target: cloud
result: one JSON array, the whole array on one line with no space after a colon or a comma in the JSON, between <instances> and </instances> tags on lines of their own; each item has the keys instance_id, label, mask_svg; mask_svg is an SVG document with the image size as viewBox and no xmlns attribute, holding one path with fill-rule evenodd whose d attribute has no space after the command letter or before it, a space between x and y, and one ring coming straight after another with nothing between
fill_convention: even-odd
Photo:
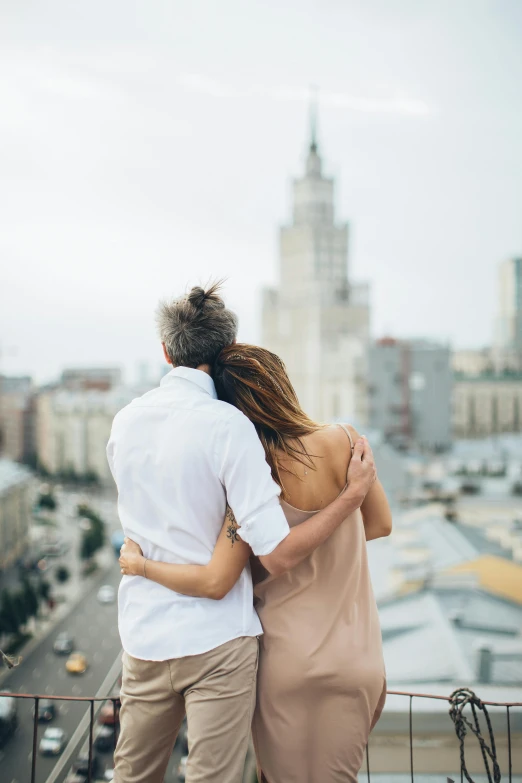
<instances>
[{"instance_id":1,"label":"cloud","mask_svg":"<svg viewBox=\"0 0 522 783\"><path fill-rule=\"evenodd\" d=\"M219 99L239 100L254 98L267 98L271 100L290 102L308 102L311 94L308 88L296 86L278 86L252 85L244 87L223 83L201 74L183 73L178 80L181 87L189 92L198 92ZM320 91L320 105L336 108L343 108L357 112L379 114L394 114L424 116L435 114L435 108L426 102L413 99L401 94L380 98L357 97L348 93L338 92Z\"/></svg>"}]
</instances>

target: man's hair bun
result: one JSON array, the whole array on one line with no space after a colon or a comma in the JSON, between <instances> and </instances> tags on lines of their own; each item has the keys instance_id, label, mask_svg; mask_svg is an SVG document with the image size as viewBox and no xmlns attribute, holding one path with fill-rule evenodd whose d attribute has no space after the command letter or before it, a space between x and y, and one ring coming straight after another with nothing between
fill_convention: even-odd
<instances>
[{"instance_id":1,"label":"man's hair bun","mask_svg":"<svg viewBox=\"0 0 522 783\"><path fill-rule=\"evenodd\" d=\"M207 298L208 294L202 287L196 286L191 289L187 297L187 298L190 303L191 304L198 309L202 307L204 303Z\"/></svg>"}]
</instances>

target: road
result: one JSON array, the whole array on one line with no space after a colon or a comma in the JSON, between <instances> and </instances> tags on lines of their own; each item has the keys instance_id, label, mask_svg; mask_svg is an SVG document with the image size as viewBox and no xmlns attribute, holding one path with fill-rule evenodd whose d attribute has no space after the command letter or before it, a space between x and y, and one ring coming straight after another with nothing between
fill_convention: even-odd
<instances>
[{"instance_id":1,"label":"road","mask_svg":"<svg viewBox=\"0 0 522 783\"><path fill-rule=\"evenodd\" d=\"M97 588L102 584L119 585L120 574L116 562L108 575L101 574L81 602L31 654L13 671L2 687L15 693L36 693L44 695L88 696L97 694L109 671L121 654L121 648L117 625L116 604L100 605L97 599ZM19 728L3 750L3 755L0 759L1 783L27 783L30 779L30 764L32 745L32 705L30 701L21 699L18 703ZM67 673L65 668L66 656L57 656L52 649L54 639L61 630L68 630L75 639L75 649L82 651L89 661L89 667L84 675L74 676ZM58 702L58 713L52 725L64 728L70 738L88 708L80 703ZM45 783L57 760L38 755L36 783ZM45 729L45 725L40 725L38 733L40 737Z\"/></svg>"},{"instance_id":2,"label":"road","mask_svg":"<svg viewBox=\"0 0 522 783\"><path fill-rule=\"evenodd\" d=\"M51 576L58 564L67 565L72 577L58 592L68 591L81 597L78 604L22 662L19 667L11 672L0 688L15 693L32 693L44 695L84 696L109 695L120 674L121 646L117 626L117 604L101 605L96 598L99 585L110 584L117 590L121 575L116 560L109 570L99 574L84 596L77 554L80 534L76 512L76 504L84 499L102 514L107 526L107 538L119 525L113 493L87 492L64 491L59 493L59 506L56 516L56 534L69 545L68 555L51 561ZM68 736L69 744L59 758L37 756L36 783L63 783L77 753L87 740L89 706L84 703L57 702L57 715L50 725L64 728ZM33 729L32 701L20 699L18 703L19 728L0 753L0 783L29 783L31 774L32 736ZM64 630L71 632L75 642L75 649L85 653L90 666L84 675L75 676L67 673L65 667L67 656L57 656L51 648L58 633ZM177 781L176 771L181 753L176 746L165 780L169 782ZM112 752L100 755L102 769L112 767ZM38 743L47 725L41 723L38 729Z\"/></svg>"}]
</instances>

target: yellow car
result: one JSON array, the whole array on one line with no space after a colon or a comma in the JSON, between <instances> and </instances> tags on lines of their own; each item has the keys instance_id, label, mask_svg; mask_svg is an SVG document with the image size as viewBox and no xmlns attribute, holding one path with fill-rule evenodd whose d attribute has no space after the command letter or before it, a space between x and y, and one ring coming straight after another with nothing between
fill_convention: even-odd
<instances>
[{"instance_id":1,"label":"yellow car","mask_svg":"<svg viewBox=\"0 0 522 783\"><path fill-rule=\"evenodd\" d=\"M88 666L86 656L79 652L75 652L71 654L66 663L66 669L69 673L74 674L84 674Z\"/></svg>"}]
</instances>

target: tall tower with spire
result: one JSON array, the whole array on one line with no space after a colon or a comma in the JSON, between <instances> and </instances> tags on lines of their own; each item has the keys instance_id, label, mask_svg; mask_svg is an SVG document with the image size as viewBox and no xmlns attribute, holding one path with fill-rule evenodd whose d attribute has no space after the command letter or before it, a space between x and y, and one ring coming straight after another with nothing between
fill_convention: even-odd
<instances>
[{"instance_id":1,"label":"tall tower with spire","mask_svg":"<svg viewBox=\"0 0 522 783\"><path fill-rule=\"evenodd\" d=\"M348 224L335 222L334 180L324 176L317 136L317 108L313 100L310 110L310 137L304 176L293 181L292 222L280 228L279 283L277 287L264 290L263 298L262 329L263 345L278 354L284 361L303 407L312 417L320 421L342 420L362 424L367 420L366 358L369 336L368 286L355 285L350 281L348 271Z\"/></svg>"}]
</instances>

